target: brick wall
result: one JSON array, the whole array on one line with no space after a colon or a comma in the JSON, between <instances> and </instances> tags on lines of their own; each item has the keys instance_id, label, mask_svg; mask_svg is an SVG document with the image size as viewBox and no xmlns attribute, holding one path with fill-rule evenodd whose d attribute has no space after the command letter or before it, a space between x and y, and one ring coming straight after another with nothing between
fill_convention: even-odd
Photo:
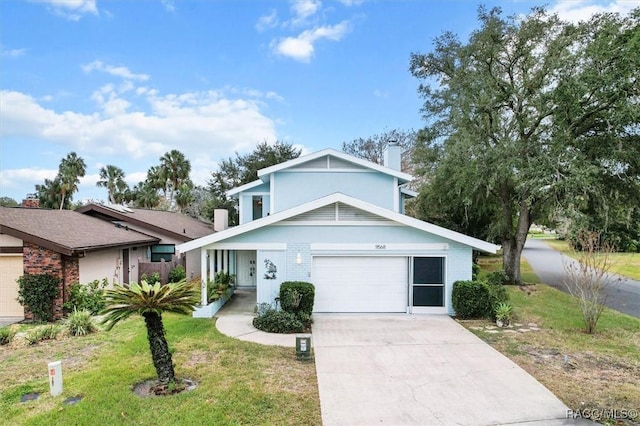
<instances>
[{"instance_id":1,"label":"brick wall","mask_svg":"<svg viewBox=\"0 0 640 426\"><path fill-rule=\"evenodd\" d=\"M71 284L79 282L79 261L77 257L66 256L52 250L33 244L25 242L23 248L23 272L26 274L49 274L61 280L59 287L60 292L58 297L54 300L54 319L61 319L63 315L62 305L68 294L67 288L71 286ZM34 318L26 306L25 309L25 318L30 319Z\"/></svg>"}]
</instances>

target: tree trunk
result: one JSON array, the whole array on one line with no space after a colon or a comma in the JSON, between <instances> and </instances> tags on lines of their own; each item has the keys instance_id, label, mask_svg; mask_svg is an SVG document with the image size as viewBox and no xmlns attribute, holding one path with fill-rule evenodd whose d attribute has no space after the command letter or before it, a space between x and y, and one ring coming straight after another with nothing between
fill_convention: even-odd
<instances>
[{"instance_id":1,"label":"tree trunk","mask_svg":"<svg viewBox=\"0 0 640 426\"><path fill-rule=\"evenodd\" d=\"M175 374L171 354L169 351L168 344L165 337L163 324L161 315L151 312L142 314L144 315L150 349L154 366L156 370L160 383L165 384L173 383L175 380Z\"/></svg>"},{"instance_id":2,"label":"tree trunk","mask_svg":"<svg viewBox=\"0 0 640 426\"><path fill-rule=\"evenodd\" d=\"M514 236L503 238L502 244L503 252L503 268L511 284L518 285L522 285L520 263L522 251L524 247L529 229L531 224L531 214L530 209L526 201L522 201L520 206L516 231Z\"/></svg>"}]
</instances>

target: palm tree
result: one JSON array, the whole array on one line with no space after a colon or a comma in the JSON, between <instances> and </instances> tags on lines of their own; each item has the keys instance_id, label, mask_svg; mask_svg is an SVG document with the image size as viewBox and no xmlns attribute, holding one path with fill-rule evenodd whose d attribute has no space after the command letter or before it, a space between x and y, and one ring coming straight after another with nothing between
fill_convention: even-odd
<instances>
[{"instance_id":1,"label":"palm tree","mask_svg":"<svg viewBox=\"0 0 640 426\"><path fill-rule=\"evenodd\" d=\"M194 186L190 179L187 179L180 185L177 191L175 198L176 204L180 213L183 213L184 211L194 199L192 191Z\"/></svg>"},{"instance_id":2,"label":"palm tree","mask_svg":"<svg viewBox=\"0 0 640 426\"><path fill-rule=\"evenodd\" d=\"M150 184L146 181L144 181L134 186L132 191L130 191L129 200L137 207L150 208L154 208L158 206L160 202L160 198L156 189Z\"/></svg>"},{"instance_id":3,"label":"palm tree","mask_svg":"<svg viewBox=\"0 0 640 426\"><path fill-rule=\"evenodd\" d=\"M77 191L80 181L80 177L85 176L86 169L86 165L83 159L77 156L76 152L72 152L67 155L67 157L62 159L59 168L58 178L60 182L61 200L59 209L62 210L68 193L70 195Z\"/></svg>"},{"instance_id":4,"label":"palm tree","mask_svg":"<svg viewBox=\"0 0 640 426\"><path fill-rule=\"evenodd\" d=\"M112 165L108 165L100 168L99 174L100 180L95 184L99 187L105 187L108 191L109 200L112 204L121 203L124 199L124 194L128 187L124 179L125 175L124 171L119 167Z\"/></svg>"},{"instance_id":5,"label":"palm tree","mask_svg":"<svg viewBox=\"0 0 640 426\"><path fill-rule=\"evenodd\" d=\"M182 183L189 179L189 175L191 168L190 161L185 158L184 154L175 149L165 154L160 159L160 168L163 172L163 174L170 183L169 207L173 207L174 193L180 187Z\"/></svg>"},{"instance_id":6,"label":"palm tree","mask_svg":"<svg viewBox=\"0 0 640 426\"><path fill-rule=\"evenodd\" d=\"M105 292L107 306L101 313L105 315L102 323L107 325L106 329L109 330L120 321L129 317L135 313L144 316L151 355L160 385L168 385L175 382L175 376L174 367L165 334L162 316L162 312L171 312L186 315L193 311L195 306L199 301L198 291L194 285L183 280L177 283L162 285L158 283L150 286L144 279L140 284L132 283L128 286L115 285L114 289Z\"/></svg>"}]
</instances>

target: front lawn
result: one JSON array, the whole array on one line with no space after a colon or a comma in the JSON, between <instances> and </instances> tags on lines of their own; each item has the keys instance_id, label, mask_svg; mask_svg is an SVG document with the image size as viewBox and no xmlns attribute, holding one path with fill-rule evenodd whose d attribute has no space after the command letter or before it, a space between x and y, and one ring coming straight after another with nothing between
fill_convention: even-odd
<instances>
[{"instance_id":1,"label":"front lawn","mask_svg":"<svg viewBox=\"0 0 640 426\"><path fill-rule=\"evenodd\" d=\"M524 281L533 284L519 287L515 286L507 287L516 316L515 323L538 325L539 331L508 333L481 328L492 325L486 320L460 321L479 336L519 365L547 387L571 409L601 409L636 410L640 408L640 320L606 308L599 322L596 334L588 335L583 332L582 318L575 302L571 296L539 282L524 260L521 266L527 277ZM484 269L499 269L501 262L494 257L480 258ZM640 421L638 416L634 422Z\"/></svg>"},{"instance_id":2,"label":"front lawn","mask_svg":"<svg viewBox=\"0 0 640 426\"><path fill-rule=\"evenodd\" d=\"M610 272L636 280L640 280L640 253L612 253L609 255L611 262L611 267ZM549 246L562 253L573 258L577 258L576 252L571 249L567 241L554 239L550 239L545 241Z\"/></svg>"},{"instance_id":3,"label":"front lawn","mask_svg":"<svg viewBox=\"0 0 640 426\"><path fill-rule=\"evenodd\" d=\"M206 424L321 424L315 364L296 361L294 349L267 346L236 340L220 334L211 320L164 314L163 318L178 377L194 379L198 384L195 390L171 396L142 398L131 392L136 383L155 377L147 342L144 322L141 317L135 317L118 325L111 331L80 337L67 337L30 346L15 344L0 347L0 408L2 423L43 425L62 424L92 425L97 424L183 425ZM61 358L64 380L64 394L59 397L50 397L47 376L47 363ZM21 396L33 392L40 392L39 400L20 403ZM82 400L74 405L64 405L63 401L70 396L82 396Z\"/></svg>"}]
</instances>

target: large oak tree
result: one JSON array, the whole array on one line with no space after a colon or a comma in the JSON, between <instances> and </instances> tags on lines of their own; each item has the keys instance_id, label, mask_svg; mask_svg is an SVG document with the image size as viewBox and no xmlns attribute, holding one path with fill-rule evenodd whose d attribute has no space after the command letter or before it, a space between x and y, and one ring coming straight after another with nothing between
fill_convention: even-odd
<instances>
[{"instance_id":1,"label":"large oak tree","mask_svg":"<svg viewBox=\"0 0 640 426\"><path fill-rule=\"evenodd\" d=\"M410 69L413 75L422 81L419 90L425 101L423 112L428 123L422 148L431 153L435 144L442 148L422 196L427 205L440 198L446 205L434 207L446 214L456 212L459 221L466 220L472 234L492 239L502 245L505 272L513 283L520 283L520 257L531 223L546 216L553 207L573 205L579 212L585 199L615 201L621 192L637 194L640 183L638 176L639 95L638 80L639 59L638 10L624 18L614 14L600 15L577 25L567 23L537 7L527 16L503 17L500 10L479 8L479 26L464 43L448 31L436 39L433 50L426 54L412 54Z\"/></svg>"}]
</instances>

